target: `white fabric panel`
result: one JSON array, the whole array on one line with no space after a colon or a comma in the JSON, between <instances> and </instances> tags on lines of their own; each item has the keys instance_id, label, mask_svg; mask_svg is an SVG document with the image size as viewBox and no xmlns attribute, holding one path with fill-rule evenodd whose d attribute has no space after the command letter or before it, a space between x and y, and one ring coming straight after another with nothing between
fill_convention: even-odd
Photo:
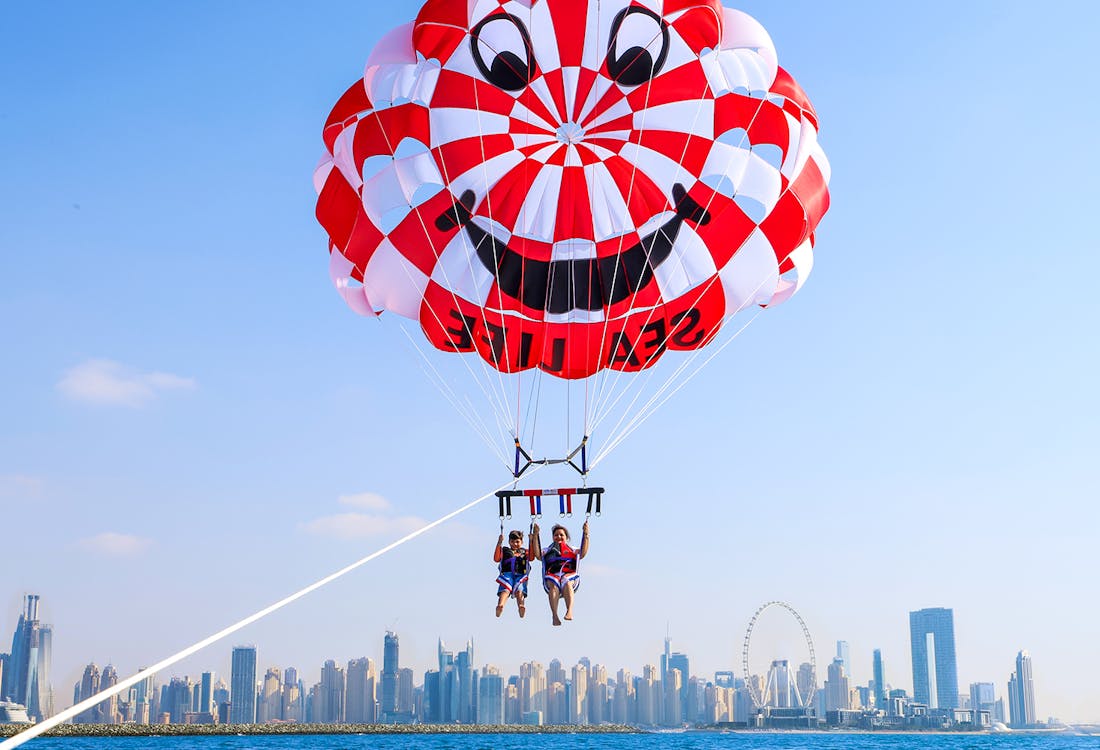
<instances>
[{"instance_id":1,"label":"white fabric panel","mask_svg":"<svg viewBox=\"0 0 1100 750\"><path fill-rule=\"evenodd\" d=\"M635 165L649 178L656 183L665 195L671 198L673 185L677 182L683 182L685 178L683 170L677 161L657 151L639 145L635 143L626 143L620 153L623 158Z\"/></svg>"},{"instance_id":2,"label":"white fabric panel","mask_svg":"<svg viewBox=\"0 0 1100 750\"><path fill-rule=\"evenodd\" d=\"M365 290L351 275L354 266L341 252L338 248L333 247L330 254L329 275L337 291L353 311L363 316L374 316L378 314L370 303Z\"/></svg>"},{"instance_id":3,"label":"white fabric panel","mask_svg":"<svg viewBox=\"0 0 1100 750\"><path fill-rule=\"evenodd\" d=\"M331 156L326 153L320 160L314 171L313 178L313 183L315 188L315 192L320 195L327 180L329 175L334 168L334 164Z\"/></svg>"},{"instance_id":4,"label":"white fabric panel","mask_svg":"<svg viewBox=\"0 0 1100 750\"><path fill-rule=\"evenodd\" d=\"M566 106L565 116L566 120L571 120L574 112L577 98L580 68L571 66L562 68L564 95Z\"/></svg>"},{"instance_id":5,"label":"white fabric panel","mask_svg":"<svg viewBox=\"0 0 1100 750\"><path fill-rule=\"evenodd\" d=\"M393 166L401 186L402 191L409 203L413 202L414 193L421 187L425 185L437 185L442 189L444 182L439 172L432 154L425 151L395 161Z\"/></svg>"},{"instance_id":6,"label":"white fabric panel","mask_svg":"<svg viewBox=\"0 0 1100 750\"><path fill-rule=\"evenodd\" d=\"M692 228L682 225L669 257L654 269L654 275L664 300L671 300L703 283L713 276L717 270L711 254L705 244Z\"/></svg>"},{"instance_id":7,"label":"white fabric panel","mask_svg":"<svg viewBox=\"0 0 1100 750\"><path fill-rule=\"evenodd\" d=\"M558 201L563 171L562 167L546 165L542 167L534 178L517 220L516 234L525 237L543 240L548 242L552 241L558 208Z\"/></svg>"},{"instance_id":8,"label":"white fabric panel","mask_svg":"<svg viewBox=\"0 0 1100 750\"><path fill-rule=\"evenodd\" d=\"M550 138L554 138L553 134L557 126L557 123L550 123L541 116L524 105L517 100L510 112L510 117L515 120L526 123L545 130ZM522 137L514 134L514 138Z\"/></svg>"},{"instance_id":9,"label":"white fabric panel","mask_svg":"<svg viewBox=\"0 0 1100 750\"><path fill-rule=\"evenodd\" d=\"M590 311L578 309L574 309L564 313L553 314L548 312L544 315L543 320L548 323L599 323L605 321L605 314L603 310L596 310Z\"/></svg>"},{"instance_id":10,"label":"white fabric panel","mask_svg":"<svg viewBox=\"0 0 1100 750\"><path fill-rule=\"evenodd\" d=\"M802 136L801 131L802 125L802 121L794 117L790 114L784 111L784 115L787 125L789 136L787 148L784 150L785 156L781 170L782 174L790 180L797 171L798 151Z\"/></svg>"},{"instance_id":11,"label":"white fabric panel","mask_svg":"<svg viewBox=\"0 0 1100 750\"><path fill-rule=\"evenodd\" d=\"M387 239L383 239L373 254L365 269L363 286L366 297L380 309L385 309L411 319L418 319L421 300L429 278L404 258L398 250Z\"/></svg>"},{"instance_id":12,"label":"white fabric panel","mask_svg":"<svg viewBox=\"0 0 1100 750\"><path fill-rule=\"evenodd\" d=\"M623 196L610 173L601 162L585 167L585 174L590 196L595 240L600 241L619 236L633 229L628 208Z\"/></svg>"},{"instance_id":13,"label":"white fabric panel","mask_svg":"<svg viewBox=\"0 0 1100 750\"><path fill-rule=\"evenodd\" d=\"M375 45L370 53L365 66L364 79L371 69L378 66L390 64L414 64L417 60L412 38L414 23L410 22L394 28L383 36Z\"/></svg>"},{"instance_id":14,"label":"white fabric panel","mask_svg":"<svg viewBox=\"0 0 1100 750\"><path fill-rule=\"evenodd\" d=\"M776 287L779 278L778 267L774 250L763 233L757 228L748 238L719 273L726 299L726 316L728 317L752 305L764 305L768 303Z\"/></svg>"},{"instance_id":15,"label":"white fabric panel","mask_svg":"<svg viewBox=\"0 0 1100 750\"><path fill-rule=\"evenodd\" d=\"M517 8L511 12L523 21L530 34L534 55L540 69L544 71L549 71L561 67L557 38L552 19L549 12L548 3L536 2L528 10Z\"/></svg>"},{"instance_id":16,"label":"white fabric panel","mask_svg":"<svg viewBox=\"0 0 1100 750\"><path fill-rule=\"evenodd\" d=\"M559 143L554 135L543 133L533 133L529 134L514 134L511 136L515 148L518 149L534 146L557 146ZM541 151L535 153L543 153Z\"/></svg>"},{"instance_id":17,"label":"white fabric panel","mask_svg":"<svg viewBox=\"0 0 1100 750\"><path fill-rule=\"evenodd\" d=\"M335 166L353 190L357 191L362 187L363 181L353 151L354 136L360 121L356 121L340 132L333 145L333 161Z\"/></svg>"},{"instance_id":18,"label":"white fabric panel","mask_svg":"<svg viewBox=\"0 0 1100 750\"><path fill-rule=\"evenodd\" d=\"M448 243L440 255L432 273L432 279L444 287L453 291L458 296L478 305L484 305L494 281L494 277L476 257L474 247L465 231L456 234Z\"/></svg>"},{"instance_id":19,"label":"white fabric panel","mask_svg":"<svg viewBox=\"0 0 1100 750\"><path fill-rule=\"evenodd\" d=\"M721 44L723 50L739 49L753 52L760 59L758 71L767 78L762 88L769 88L778 73L778 60L775 46L768 32L756 19L741 11L726 7L723 11L723 33Z\"/></svg>"},{"instance_id":20,"label":"white fabric panel","mask_svg":"<svg viewBox=\"0 0 1100 750\"><path fill-rule=\"evenodd\" d=\"M636 130L657 130L691 134L710 139L714 138L714 100L701 99L676 102L654 106L634 113L633 125Z\"/></svg>"},{"instance_id":21,"label":"white fabric panel","mask_svg":"<svg viewBox=\"0 0 1100 750\"><path fill-rule=\"evenodd\" d=\"M547 83L544 77L539 76L528 85L528 89L538 98L549 112L553 113L555 117L560 117L558 107ZM554 124L551 128L551 130L555 129L558 125Z\"/></svg>"},{"instance_id":22,"label":"white fabric panel","mask_svg":"<svg viewBox=\"0 0 1100 750\"><path fill-rule=\"evenodd\" d=\"M533 152L529 157L533 160L539 162L545 165L548 160L557 152L561 144L556 139L537 151Z\"/></svg>"},{"instance_id":23,"label":"white fabric panel","mask_svg":"<svg viewBox=\"0 0 1100 750\"><path fill-rule=\"evenodd\" d=\"M605 123L612 121L625 116L634 115L634 110L626 100L620 100L594 118L590 121L585 123L586 133ZM606 79L599 77L593 88L603 85ZM585 114L593 108L586 103L586 107ZM606 86L612 85L608 80ZM584 117L582 113L582 121L584 121ZM601 133L599 135L603 136L605 134ZM598 99L593 104L597 103Z\"/></svg>"},{"instance_id":24,"label":"white fabric panel","mask_svg":"<svg viewBox=\"0 0 1100 750\"><path fill-rule=\"evenodd\" d=\"M734 184L737 194L746 196L760 202L770 212L778 201L782 188L782 179L780 173L770 164L757 156L747 149L739 148L716 141L703 168L701 177L712 175L728 177Z\"/></svg>"},{"instance_id":25,"label":"white fabric panel","mask_svg":"<svg viewBox=\"0 0 1100 750\"><path fill-rule=\"evenodd\" d=\"M422 62L417 64L399 64L368 67L364 75L364 84L371 102L375 108L381 108L396 101L409 100L426 105L434 92L440 69L434 63Z\"/></svg>"},{"instance_id":26,"label":"white fabric panel","mask_svg":"<svg viewBox=\"0 0 1100 750\"><path fill-rule=\"evenodd\" d=\"M789 259L795 267L793 271L786 274L778 280L777 289L768 306L773 307L791 298L802 287L813 268L813 256L812 243L808 239L792 252ZM793 280L786 278L793 274Z\"/></svg>"},{"instance_id":27,"label":"white fabric panel","mask_svg":"<svg viewBox=\"0 0 1100 750\"><path fill-rule=\"evenodd\" d=\"M523 161L523 157L519 152L509 151L480 164L476 164L464 173L457 176L447 173L447 164L443 164L445 177L449 177L451 192L457 197L467 190L473 190L478 197L484 197L493 186L507 173Z\"/></svg>"},{"instance_id":28,"label":"white fabric panel","mask_svg":"<svg viewBox=\"0 0 1100 750\"><path fill-rule=\"evenodd\" d=\"M423 152L401 159L393 160L390 166L381 170L362 185L361 197L364 209L376 226L382 226L382 216L391 210L400 207L411 208L414 194L418 187L426 184L443 186L443 180L436 167L434 159L430 153Z\"/></svg>"},{"instance_id":29,"label":"white fabric panel","mask_svg":"<svg viewBox=\"0 0 1100 750\"><path fill-rule=\"evenodd\" d=\"M791 170L790 174L784 173L793 181L802 171L806 163L814 152L817 144L817 130L808 119L803 118L801 122L800 136L798 142L795 157L789 165L785 163L784 168L789 166Z\"/></svg>"},{"instance_id":30,"label":"white fabric panel","mask_svg":"<svg viewBox=\"0 0 1100 750\"><path fill-rule=\"evenodd\" d=\"M578 238L558 241L553 244L551 250L551 261L592 259L596 257L596 247L594 241Z\"/></svg>"},{"instance_id":31,"label":"white fabric panel","mask_svg":"<svg viewBox=\"0 0 1100 750\"><path fill-rule=\"evenodd\" d=\"M570 167L583 167L583 162L578 152L578 146L569 143L566 147L566 153L563 162L563 166Z\"/></svg>"},{"instance_id":32,"label":"white fabric panel","mask_svg":"<svg viewBox=\"0 0 1100 750\"><path fill-rule=\"evenodd\" d=\"M509 117L468 108L439 108L429 109L429 122L431 130L431 147L434 148L450 142L480 135L499 134L507 134L509 130Z\"/></svg>"}]
</instances>

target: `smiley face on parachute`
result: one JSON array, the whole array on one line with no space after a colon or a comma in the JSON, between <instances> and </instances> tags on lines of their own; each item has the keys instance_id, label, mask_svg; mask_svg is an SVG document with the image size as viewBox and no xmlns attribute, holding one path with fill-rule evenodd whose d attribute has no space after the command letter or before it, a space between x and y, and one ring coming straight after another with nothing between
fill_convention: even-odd
<instances>
[{"instance_id":1,"label":"smiley face on parachute","mask_svg":"<svg viewBox=\"0 0 1100 750\"><path fill-rule=\"evenodd\" d=\"M437 348L475 352L505 373L536 367L565 378L584 377L604 368L635 371L649 366L668 349L694 349L711 341L724 320L745 307L778 303L798 289L810 264L813 231L828 205L828 164L816 140L817 118L801 89L777 64L771 40L756 21L713 0L428 0L413 23L393 31L373 50L363 77L336 105L324 131L328 153L317 170L318 216L330 235L330 274L349 304L364 315L389 310L417 320Z\"/></svg>"}]
</instances>

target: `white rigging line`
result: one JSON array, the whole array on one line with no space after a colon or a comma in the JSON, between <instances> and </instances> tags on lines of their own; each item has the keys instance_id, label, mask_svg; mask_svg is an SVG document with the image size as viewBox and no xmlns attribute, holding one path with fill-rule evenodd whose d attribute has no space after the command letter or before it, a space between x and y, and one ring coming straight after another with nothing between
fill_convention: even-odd
<instances>
[{"instance_id":1,"label":"white rigging line","mask_svg":"<svg viewBox=\"0 0 1100 750\"><path fill-rule=\"evenodd\" d=\"M495 442L492 437L490 428L486 424L479 411L473 405L467 396L464 402L445 379L405 325L400 325L401 330L422 359L422 369L426 377L440 392L505 466L511 468L507 459L500 446L505 444L504 433L506 426L497 413L496 425L501 442ZM475 377L475 382L488 399L489 394L485 392L484 384Z\"/></svg>"},{"instance_id":2,"label":"white rigging line","mask_svg":"<svg viewBox=\"0 0 1100 750\"><path fill-rule=\"evenodd\" d=\"M493 496L497 490L505 489L510 486L510 482L444 515L394 542L209 636L119 682L112 686L1 742L0 750L11 750L40 735L86 710L144 680L175 663L232 634L356 569L382 555L440 525Z\"/></svg>"},{"instance_id":3,"label":"white rigging line","mask_svg":"<svg viewBox=\"0 0 1100 750\"><path fill-rule=\"evenodd\" d=\"M681 381L664 397L660 398L661 393L672 384L674 377L670 377L661 388L628 424L621 433L610 440L604 449L591 464L593 468L645 421L691 380L712 360L719 354L755 321L763 309L761 308L725 342L708 356L697 368ZM694 356L688 362L692 362L698 357ZM701 352L705 349L698 349L693 352ZM708 351L714 347L707 347Z\"/></svg>"}]
</instances>

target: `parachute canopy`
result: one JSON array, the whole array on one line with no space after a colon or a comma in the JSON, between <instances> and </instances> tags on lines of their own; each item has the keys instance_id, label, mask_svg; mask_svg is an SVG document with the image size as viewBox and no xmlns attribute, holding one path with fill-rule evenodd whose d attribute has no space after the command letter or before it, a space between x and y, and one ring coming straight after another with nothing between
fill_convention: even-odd
<instances>
[{"instance_id":1,"label":"parachute canopy","mask_svg":"<svg viewBox=\"0 0 1100 750\"><path fill-rule=\"evenodd\" d=\"M441 351L476 352L493 368L508 373L536 368L563 379L584 378L604 369L636 372L652 365L667 349L692 350L710 343L726 319L747 307L776 305L797 291L811 268L814 231L828 207L829 165L817 141L818 119L804 92L778 62L771 39L756 20L711 0L428 0L413 23L392 30L375 46L363 75L337 102L323 130L326 152L315 174L318 218L330 237L330 273L339 292L354 310L367 316L389 311L418 321L428 341Z\"/></svg>"}]
</instances>

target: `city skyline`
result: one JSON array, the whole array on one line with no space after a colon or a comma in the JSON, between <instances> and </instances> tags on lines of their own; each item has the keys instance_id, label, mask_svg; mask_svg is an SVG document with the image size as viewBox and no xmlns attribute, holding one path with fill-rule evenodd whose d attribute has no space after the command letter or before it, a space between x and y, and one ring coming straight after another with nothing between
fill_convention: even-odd
<instances>
[{"instance_id":1,"label":"city skyline","mask_svg":"<svg viewBox=\"0 0 1100 750\"><path fill-rule=\"evenodd\" d=\"M1018 651L1014 671L1000 692L992 682L971 682L967 692L945 684L955 673L955 651L952 608L930 608L909 612L911 648L914 655L912 690L887 681L881 649L872 649L872 674L862 683L849 671L850 643L838 639L835 657L812 673L811 664L774 656L766 673L741 674L726 669L713 671L716 686L724 674L736 681L761 680L754 699L776 707L814 706L822 719L831 710L875 707L901 716L900 698L933 710L977 707L996 720L1015 726L1033 726L1039 721L1029 651ZM411 719L415 669L400 667L398 633L386 630L382 639L381 662L366 656L350 657L346 662L328 658L322 663L318 683L307 692L303 686L311 681L294 667L268 666L262 681L259 677L257 645L237 645L231 649L229 684L224 691L228 704L222 721L249 723L310 718L321 723L400 723ZM416 689L436 696L432 709L438 723L472 723L482 714L474 696L480 688L468 679L472 669L476 673L472 639L459 652L447 651L442 638L437 639L436 660ZM662 710L666 726L679 724L680 718L699 714L689 710L689 692L679 690L688 679L700 677L691 670L689 654L671 649L672 639L667 632L655 663L642 664L640 674L652 670L662 690L674 690L679 697ZM205 669L199 682L191 683L188 676L173 675L162 685L159 712L179 724L189 709L216 721L214 670ZM73 693L73 705L117 683L120 675L112 662L100 669L94 660L86 665ZM152 721L147 694L156 675L129 689L132 722L137 716ZM118 695L80 714L75 721L97 723L118 714ZM12 647L24 642L27 621L36 624L40 595L26 595L26 611L16 627ZM0 699L15 681L11 655L0 653ZM594 662L585 654L576 662L588 671ZM42 690L53 698L47 669ZM500 675L500 667L487 661L482 668ZM283 688L300 691L289 697ZM566 723L558 715L553 723ZM549 664L562 662L555 656Z\"/></svg>"},{"instance_id":2,"label":"city skyline","mask_svg":"<svg viewBox=\"0 0 1100 750\"><path fill-rule=\"evenodd\" d=\"M877 647L891 682L913 675L908 612L953 606L958 688L993 682L1000 698L1021 649L1031 654L1038 711L1070 721L1100 721L1093 538L1100 525L1100 479L1091 468L1100 425L1096 332L1100 298L1072 282L1100 277L1091 219L1100 155L1093 135L1100 105L1089 96L1100 4L1080 0L1035 7L1019 0L933 1L915 15L894 4L728 3L758 18L820 116L820 141L832 165L831 207L816 233L814 273L793 299L761 315L596 468L589 483L607 488L582 570L574 620L555 630L536 580L524 619L494 616L498 514L493 498L237 634L274 663L308 666L375 653L372 633L399 632L409 665L434 664L438 637L455 644L472 637L486 660L511 670L522 657L573 664L588 651L607 664L647 664L667 631L695 673L737 670L741 635L756 606L774 598L795 603L814 633L823 675L837 640L850 643L851 672L865 684ZM42 594L39 621L54 626L53 701L66 704L89 661L113 661L121 679L511 481L511 475L423 370L458 383L467 360L411 346L402 319L356 317L332 289L326 234L315 218L314 170L324 150L323 122L386 31L412 20L416 3L251 6L201 1L116 8L12 6L0 34L6 108L0 123L0 264L6 365L0 373L0 501L4 527L0 630L9 638L31 592ZM230 673L228 650L181 661L178 674ZM574 487L577 473L547 467L519 487ZM608 423L590 437L593 452L608 448ZM566 415L542 409L540 424L557 425ZM533 455L556 455L562 446L546 442ZM579 539L580 513L564 521Z\"/></svg>"}]
</instances>

